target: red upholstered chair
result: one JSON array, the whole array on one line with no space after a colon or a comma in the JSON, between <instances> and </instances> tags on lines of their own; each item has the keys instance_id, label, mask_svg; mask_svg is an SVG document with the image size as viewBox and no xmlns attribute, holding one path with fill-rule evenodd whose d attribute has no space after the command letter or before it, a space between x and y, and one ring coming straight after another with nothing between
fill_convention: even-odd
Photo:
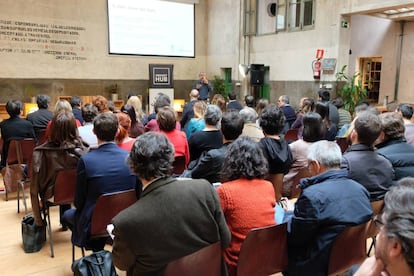
<instances>
[{"instance_id":1,"label":"red upholstered chair","mask_svg":"<svg viewBox=\"0 0 414 276\"><path fill-rule=\"evenodd\" d=\"M31 165L33 152L36 144L34 139L30 138L24 139L15 139L11 140L9 144L7 158L6 162L6 166L3 177L6 190L6 200L8 200L8 191L12 191L17 189L17 212L20 213L20 189L22 192L23 201L25 209L25 213L27 213L27 208L25 192L25 184L30 182ZM27 173L25 177L23 174L23 166L26 165L26 169Z\"/></svg>"},{"instance_id":2,"label":"red upholstered chair","mask_svg":"<svg viewBox=\"0 0 414 276\"><path fill-rule=\"evenodd\" d=\"M109 233L107 231L107 226L117 214L137 201L136 192L132 189L130 190L123 191L112 193L104 194L99 197L94 208L91 220L91 230L90 239L100 238L105 237L109 237ZM76 260L75 259L75 247L76 246L72 245L72 261ZM82 248L82 253L84 257L84 248Z\"/></svg>"},{"instance_id":3,"label":"red upholstered chair","mask_svg":"<svg viewBox=\"0 0 414 276\"><path fill-rule=\"evenodd\" d=\"M342 233L339 234L334 241L331 251L330 256L328 272L329 275L336 275L341 273L349 269L352 265L361 263L366 257L366 230L368 223L364 223L356 226L350 226L345 228Z\"/></svg>"},{"instance_id":4,"label":"red upholstered chair","mask_svg":"<svg viewBox=\"0 0 414 276\"><path fill-rule=\"evenodd\" d=\"M286 131L284 138L284 140L290 143L291 142L298 140L298 133L299 129L290 129Z\"/></svg>"},{"instance_id":5,"label":"red upholstered chair","mask_svg":"<svg viewBox=\"0 0 414 276\"><path fill-rule=\"evenodd\" d=\"M67 169L58 171L55 179L53 196L52 200L42 199L42 201L44 204L43 212L44 218L47 222L49 241L51 253L51 257L54 257L53 239L52 232L50 216L50 207L55 206L63 205L72 203L74 199L76 183L76 169Z\"/></svg>"},{"instance_id":6,"label":"red upholstered chair","mask_svg":"<svg viewBox=\"0 0 414 276\"><path fill-rule=\"evenodd\" d=\"M253 229L248 234L242 245L239 256L237 271L237 276L266 275L270 275L276 273L286 271L288 263L287 238L287 223L266 227Z\"/></svg>"},{"instance_id":7,"label":"red upholstered chair","mask_svg":"<svg viewBox=\"0 0 414 276\"><path fill-rule=\"evenodd\" d=\"M349 146L349 142L347 138L348 137L336 137L335 142L336 140L336 143L340 146L342 154L343 153L344 153Z\"/></svg>"},{"instance_id":8,"label":"red upholstered chair","mask_svg":"<svg viewBox=\"0 0 414 276\"><path fill-rule=\"evenodd\" d=\"M220 276L222 255L221 252L221 242L216 242L197 251L174 261L170 262L167 266L164 272L164 276L174 276L178 275L189 276Z\"/></svg>"},{"instance_id":9,"label":"red upholstered chair","mask_svg":"<svg viewBox=\"0 0 414 276\"><path fill-rule=\"evenodd\" d=\"M176 156L173 163L173 174L176 175L181 175L184 171L186 168L186 163L185 156Z\"/></svg>"}]
</instances>

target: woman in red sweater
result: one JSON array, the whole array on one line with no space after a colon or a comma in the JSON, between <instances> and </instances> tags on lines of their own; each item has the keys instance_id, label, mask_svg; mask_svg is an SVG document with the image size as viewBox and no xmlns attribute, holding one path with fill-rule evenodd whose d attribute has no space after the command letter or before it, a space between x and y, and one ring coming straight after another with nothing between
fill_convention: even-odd
<instances>
[{"instance_id":1,"label":"woman in red sweater","mask_svg":"<svg viewBox=\"0 0 414 276\"><path fill-rule=\"evenodd\" d=\"M224 256L230 276L237 274L237 267L238 257L242 243L249 231L253 228L275 225L275 212L274 208L276 204L274 189L272 183L264 179L268 171L268 164L258 144L248 137L241 137L232 142L228 147L222 171L223 184L219 186L217 190L225 217L232 236L230 246L224 252Z\"/></svg>"}]
</instances>

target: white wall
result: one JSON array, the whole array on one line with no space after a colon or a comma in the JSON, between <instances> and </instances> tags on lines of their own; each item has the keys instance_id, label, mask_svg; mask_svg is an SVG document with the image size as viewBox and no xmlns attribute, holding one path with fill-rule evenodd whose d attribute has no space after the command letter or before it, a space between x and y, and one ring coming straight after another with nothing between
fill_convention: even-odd
<instances>
[{"instance_id":1,"label":"white wall","mask_svg":"<svg viewBox=\"0 0 414 276\"><path fill-rule=\"evenodd\" d=\"M17 21L21 21L48 25L50 30L52 24L66 26L76 26L82 28L77 35L59 36L59 39L66 39L76 42L76 45L53 45L55 49L45 48L46 43L42 43L23 41L18 42L10 41L8 37L0 34L0 57L3 64L0 68L0 77L5 78L30 78L117 79L148 79L148 63L157 63L174 64L174 79L192 79L197 77L199 71L206 70L206 56L207 48L205 36L196 36L196 58L176 58L154 57L126 56L108 55L107 13L106 0L91 0L87 1L77 0L66 1L62 0L1 0L0 5L0 20L13 21L12 25ZM206 28L206 1L200 1L200 4L196 4L196 34L202 34ZM75 53L77 57L83 60L66 60L56 59L56 55L45 54L45 50L52 50ZM1 50L12 48L14 52L10 53ZM32 53L22 53L28 48ZM4 28L6 24L0 23ZM19 49L16 53L14 49Z\"/></svg>"}]
</instances>

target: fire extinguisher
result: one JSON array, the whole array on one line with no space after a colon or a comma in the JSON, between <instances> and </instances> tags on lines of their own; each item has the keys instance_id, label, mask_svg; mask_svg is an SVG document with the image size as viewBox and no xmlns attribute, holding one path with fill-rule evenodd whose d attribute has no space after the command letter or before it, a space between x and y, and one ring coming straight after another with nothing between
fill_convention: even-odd
<instances>
[{"instance_id":1,"label":"fire extinguisher","mask_svg":"<svg viewBox=\"0 0 414 276\"><path fill-rule=\"evenodd\" d=\"M312 62L313 77L315 80L319 80L321 75L321 64L320 59L317 59Z\"/></svg>"}]
</instances>

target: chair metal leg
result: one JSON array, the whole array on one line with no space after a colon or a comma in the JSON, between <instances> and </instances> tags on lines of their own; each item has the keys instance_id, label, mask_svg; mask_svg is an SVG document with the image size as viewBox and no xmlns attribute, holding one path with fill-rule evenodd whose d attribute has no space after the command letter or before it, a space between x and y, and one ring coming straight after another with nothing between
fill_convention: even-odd
<instances>
[{"instance_id":1,"label":"chair metal leg","mask_svg":"<svg viewBox=\"0 0 414 276\"><path fill-rule=\"evenodd\" d=\"M51 256L53 259L54 255L53 241L52 232L50 218L50 216L49 207L47 206L43 207L46 208L47 220L48 228L49 240L51 252ZM46 204L48 203L44 202L45 205L48 205Z\"/></svg>"},{"instance_id":2,"label":"chair metal leg","mask_svg":"<svg viewBox=\"0 0 414 276\"><path fill-rule=\"evenodd\" d=\"M20 213L20 186L18 183L17 188L17 213Z\"/></svg>"},{"instance_id":3,"label":"chair metal leg","mask_svg":"<svg viewBox=\"0 0 414 276\"><path fill-rule=\"evenodd\" d=\"M24 181L20 183L21 185L23 200L23 202L25 210L25 214L27 214L27 206L25 192L25 181Z\"/></svg>"}]
</instances>

